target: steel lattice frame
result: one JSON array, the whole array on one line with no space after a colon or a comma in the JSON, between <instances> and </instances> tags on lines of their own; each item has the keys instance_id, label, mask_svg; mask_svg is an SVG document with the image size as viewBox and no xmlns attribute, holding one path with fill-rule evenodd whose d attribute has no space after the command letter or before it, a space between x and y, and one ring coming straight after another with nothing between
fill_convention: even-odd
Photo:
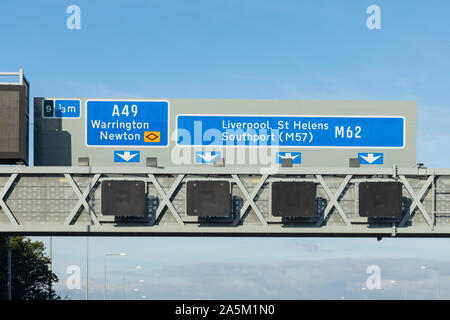
<instances>
[{"instance_id":1,"label":"steel lattice frame","mask_svg":"<svg viewBox=\"0 0 450 320\"><path fill-rule=\"evenodd\" d=\"M0 215L7 218L0 221L0 234L59 235L188 236L330 236L340 237L357 236L388 237L392 236L415 237L450 237L450 212L440 209L450 206L450 169L404 168L304 168L267 168L262 170L253 168L183 167L168 168L110 167L16 167L0 167L0 176L4 182L0 192ZM22 179L32 178L44 180L60 177L71 189L76 198L75 206L64 217L63 221L52 221L52 215L40 220L24 219L32 213L16 214L9 204L11 195ZM101 179L144 180L152 190L147 192L157 202L156 210L149 212L149 216L142 221L109 220L93 207L91 198L99 188ZM187 180L227 180L232 183L236 197L242 204L228 220L208 220L190 217L183 214L183 195L180 191ZM271 216L270 212L261 209L261 204L270 202L270 184L274 181L311 181L316 183L323 196L324 207L314 220L287 220ZM407 200L403 216L398 219L379 219L361 218L358 214L358 182L399 181L403 186L403 194ZM33 201L37 201L44 210L33 216L45 215L45 210L51 211L56 200L64 202L64 199L53 199L47 196L36 199L22 199L20 204L33 209ZM26 186L38 194L44 186ZM355 204L352 211L342 205L345 201ZM88 179L84 186L77 184L76 179ZM355 197L343 200L352 189ZM82 212L86 213L87 220L80 221L79 217ZM164 188L162 180L171 182ZM337 186L330 187L331 179ZM163 223L164 216L170 219Z\"/></svg>"}]
</instances>

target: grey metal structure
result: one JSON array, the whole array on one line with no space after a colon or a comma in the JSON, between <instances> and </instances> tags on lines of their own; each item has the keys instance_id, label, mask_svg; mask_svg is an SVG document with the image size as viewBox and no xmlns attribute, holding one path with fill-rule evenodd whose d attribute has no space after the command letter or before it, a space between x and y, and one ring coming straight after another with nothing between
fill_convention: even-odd
<instances>
[{"instance_id":1,"label":"grey metal structure","mask_svg":"<svg viewBox=\"0 0 450 320\"><path fill-rule=\"evenodd\" d=\"M30 85L24 74L22 68L17 72L0 72L0 79L15 77L19 79L15 82L4 82L0 81L0 127L3 131L0 137L0 163L5 164L28 163L28 147L29 107L29 95Z\"/></svg>"},{"instance_id":2,"label":"grey metal structure","mask_svg":"<svg viewBox=\"0 0 450 320\"><path fill-rule=\"evenodd\" d=\"M244 100L222 99L163 99L169 103L169 138L167 147L110 146L86 146L86 103L90 100L103 100L97 99L79 98L81 111L79 118L44 118L43 113L43 100L60 98L34 98L35 145L35 166L76 166L80 157L89 157L91 167L109 166L136 167L143 166L146 157L158 157L158 164L169 167L180 165L204 167L204 164L195 164L195 151L221 151L228 167L262 167L267 166L260 153L250 155L250 148L223 148L211 146L198 147L177 146L176 141L177 116L185 114L212 115L210 114L246 115L251 114L259 116L271 115L336 116L353 116L374 117L399 116L405 118L405 146L401 148L376 148L290 147L280 146L279 150L271 149L264 151L275 164L276 151L293 152L302 151L302 167L348 167L349 158L357 158L359 152L384 152L384 163L374 167L390 167L395 164L401 167L413 167L416 163L416 139L417 105L416 101L387 101L285 100ZM141 160L137 163L114 163L114 151L141 151ZM125 99L129 101L138 101L147 99ZM182 153L187 154L187 158L177 156ZM256 159L254 163L250 162L253 156Z\"/></svg>"},{"instance_id":3,"label":"grey metal structure","mask_svg":"<svg viewBox=\"0 0 450 320\"><path fill-rule=\"evenodd\" d=\"M315 168L281 167L264 170L253 168L236 168L232 170L226 167L132 167L125 169L121 167L0 167L0 234L55 235L200 236L316 236L343 237L353 236L364 237L450 237L450 169L407 168ZM101 197L100 182L105 179L146 181L147 190L147 216L130 219L103 216L100 209ZM206 218L187 216L185 210L185 183L194 180L224 180L232 182L232 212L230 217L220 218ZM273 181L310 181L317 184L317 218L284 218L271 216L270 207L270 188ZM376 182L395 181L401 182L403 190L403 213L401 218L361 218L358 213L358 184L362 182Z\"/></svg>"},{"instance_id":4,"label":"grey metal structure","mask_svg":"<svg viewBox=\"0 0 450 320\"><path fill-rule=\"evenodd\" d=\"M0 72L0 76L15 77L19 77L18 82L0 82L0 85L26 85L28 91L30 85L29 81L27 79L24 74L23 69L19 69L19 72ZM27 91L27 95L28 97L28 93Z\"/></svg>"},{"instance_id":5,"label":"grey metal structure","mask_svg":"<svg viewBox=\"0 0 450 320\"><path fill-rule=\"evenodd\" d=\"M167 144L151 148L110 145L88 145L87 129L88 99L79 98L79 113L73 118L50 116L43 103L47 99L46 106L51 106L50 98L34 98L35 124L35 167L7 166L0 167L0 235L52 235L177 236L276 236L280 237L311 236L346 237L450 237L450 169L429 169L422 166L416 167L416 137L417 107L414 101L338 101L260 100L166 99L167 106ZM274 151L302 152L302 163L293 163L294 158L284 159L276 165L274 152L270 163L250 162L250 148L243 148L245 161L239 162L221 149L223 155L208 164L198 163L194 160L196 151L216 151L217 146L179 146L177 133L172 130L177 127L179 115L204 115L215 117L216 112L227 115L283 116L332 117L402 118L403 144L394 146L361 144L367 147L352 147L340 145L279 147ZM359 183L399 182L402 189L402 211L400 217L363 217L359 212ZM208 216L209 210L201 216L187 214L187 187L190 181L226 181L226 189L230 188L230 216ZM310 196L309 209L314 212L313 198L316 202L316 214L300 217L282 217L272 214L272 184L276 182L312 182L316 185L315 198ZM102 214L102 183L130 185L119 181L139 181L141 207L139 215L122 216ZM141 153L139 162L115 163L115 150L124 152L137 151ZM359 153L384 153L384 163L368 165L360 162ZM190 152L187 162L175 163L177 153ZM388 125L381 134L383 140L393 134ZM125 190L114 194L122 201ZM21 70L18 76L28 86ZM142 193L142 181L146 189ZM121 100L136 101L141 99Z\"/></svg>"}]
</instances>

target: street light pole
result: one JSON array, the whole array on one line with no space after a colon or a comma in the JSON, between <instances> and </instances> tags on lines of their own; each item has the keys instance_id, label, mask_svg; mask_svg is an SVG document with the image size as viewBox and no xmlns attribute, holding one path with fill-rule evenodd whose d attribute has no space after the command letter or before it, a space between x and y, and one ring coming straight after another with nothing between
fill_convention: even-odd
<instances>
[{"instance_id":1,"label":"street light pole","mask_svg":"<svg viewBox=\"0 0 450 320\"><path fill-rule=\"evenodd\" d=\"M51 275L49 281L49 286L48 299L50 300L52 296L51 291L52 293L52 270L53 270L52 266L53 262L52 249L52 236L50 236L49 248L50 258L50 271Z\"/></svg>"},{"instance_id":2,"label":"street light pole","mask_svg":"<svg viewBox=\"0 0 450 320\"><path fill-rule=\"evenodd\" d=\"M407 300L408 292L409 284L409 280L406 279L405 281L406 281L404 293L404 300Z\"/></svg>"},{"instance_id":3,"label":"street light pole","mask_svg":"<svg viewBox=\"0 0 450 320\"><path fill-rule=\"evenodd\" d=\"M115 254L105 254L104 271L104 300L108 299L107 298L106 292L107 292L107 258L109 256L123 256L127 255L125 253L121 253L117 254L113 253Z\"/></svg>"},{"instance_id":4,"label":"street light pole","mask_svg":"<svg viewBox=\"0 0 450 320\"><path fill-rule=\"evenodd\" d=\"M396 286L397 281L395 280L391 280L390 282L392 286L391 286L394 290L395 292Z\"/></svg>"},{"instance_id":5,"label":"street light pole","mask_svg":"<svg viewBox=\"0 0 450 320\"><path fill-rule=\"evenodd\" d=\"M433 267L427 266L422 266L421 265L420 270L432 270L436 272L436 300L440 300L440 288L439 284L440 280L439 270Z\"/></svg>"},{"instance_id":6,"label":"street light pole","mask_svg":"<svg viewBox=\"0 0 450 320\"><path fill-rule=\"evenodd\" d=\"M125 300L125 281L126 283L125 278L126 273L124 271L123 274L123 281L122 296L122 300Z\"/></svg>"},{"instance_id":7,"label":"street light pole","mask_svg":"<svg viewBox=\"0 0 450 320\"><path fill-rule=\"evenodd\" d=\"M89 237L86 237L86 286L85 299L88 300L89 298L88 292L89 288Z\"/></svg>"},{"instance_id":8,"label":"street light pole","mask_svg":"<svg viewBox=\"0 0 450 320\"><path fill-rule=\"evenodd\" d=\"M107 278L106 280L107 274L107 256L109 255L105 254L104 271L104 300L106 300L106 286Z\"/></svg>"},{"instance_id":9,"label":"street light pole","mask_svg":"<svg viewBox=\"0 0 450 320\"><path fill-rule=\"evenodd\" d=\"M12 260L11 251L12 247L11 240L11 236L8 236L8 266L7 285L7 292L8 300L12 300Z\"/></svg>"},{"instance_id":10,"label":"street light pole","mask_svg":"<svg viewBox=\"0 0 450 320\"><path fill-rule=\"evenodd\" d=\"M131 269L129 270L124 270L123 273L123 283L122 294L123 300L128 300L128 288L129 282L126 276L126 272L129 271L131 271ZM133 269L140 270L142 267L138 265ZM126 287L127 285L127 289Z\"/></svg>"},{"instance_id":11,"label":"street light pole","mask_svg":"<svg viewBox=\"0 0 450 320\"><path fill-rule=\"evenodd\" d=\"M368 288L364 287L360 289L364 292L364 299L367 300L367 289Z\"/></svg>"}]
</instances>

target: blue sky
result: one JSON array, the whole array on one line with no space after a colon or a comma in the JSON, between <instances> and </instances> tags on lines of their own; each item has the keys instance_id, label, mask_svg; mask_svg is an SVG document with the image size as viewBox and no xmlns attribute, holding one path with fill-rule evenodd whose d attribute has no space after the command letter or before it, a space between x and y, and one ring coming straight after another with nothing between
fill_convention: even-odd
<instances>
[{"instance_id":1,"label":"blue sky","mask_svg":"<svg viewBox=\"0 0 450 320\"><path fill-rule=\"evenodd\" d=\"M365 1L361 0L281 1L228 0L220 1L76 1L44 0L40 1L4 1L0 6L0 71L15 71L22 67L32 84L31 96L81 97L210 98L274 99L313 99L416 100L418 104L417 160L431 167L449 167L450 149L446 147L450 138L447 122L450 118L450 59L450 23L448 16L450 5L449 1ZM205 289L210 281L195 278L196 270L204 270L205 275L214 270L214 266L225 264L249 271L239 275L236 289L241 297L270 298L270 292L280 293L279 297L302 298L326 298L327 294L360 298L359 279L363 282L367 277L364 266L375 260L399 272L390 276L402 280L405 275L398 269L414 265L410 274L414 298L432 298L433 278L429 273L415 273L416 266L424 263L443 264L450 263L447 255L448 240L421 240L327 239L232 239L96 238L91 240L92 296L102 298L103 253L124 250L129 256L122 258L111 258L111 274L120 273L120 266L140 264L147 267L146 290L164 293L153 297L188 297L190 291L197 297L230 297L227 285L215 284L213 292ZM326 270L336 265L350 265L356 277L337 276L341 281L328 280L310 289L284 291L266 279L257 281L251 277L253 270L284 273L281 266L300 276L315 267L298 263L320 259L320 277L328 277ZM53 254L56 272L65 280L65 268L70 264L80 264L84 269L84 238L55 238ZM66 8L73 3L81 7L81 30L66 29ZM381 8L381 30L370 30L366 27L367 7L373 3ZM61 287L61 294L83 299L83 290L67 290ZM379 297L402 298L392 290L376 291ZM121 284L119 280L110 295L121 297ZM300 283L302 278L283 276L280 281ZM183 270L169 284L171 269ZM158 275L161 282L155 283L152 270ZM231 282L221 273L224 283Z\"/></svg>"}]
</instances>

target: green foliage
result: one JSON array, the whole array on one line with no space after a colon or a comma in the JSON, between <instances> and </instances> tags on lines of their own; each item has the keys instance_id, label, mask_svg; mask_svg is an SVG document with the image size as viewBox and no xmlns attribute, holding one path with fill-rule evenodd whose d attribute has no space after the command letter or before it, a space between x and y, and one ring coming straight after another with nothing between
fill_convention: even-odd
<instances>
[{"instance_id":1,"label":"green foliage","mask_svg":"<svg viewBox=\"0 0 450 320\"><path fill-rule=\"evenodd\" d=\"M51 261L44 253L45 248L43 242L33 241L25 237L12 237L12 300L50 300L60 299L53 289L49 293L50 283L58 283L58 277L50 271L49 265ZM0 237L0 299L7 299L7 275L8 241L7 237Z\"/></svg>"}]
</instances>

